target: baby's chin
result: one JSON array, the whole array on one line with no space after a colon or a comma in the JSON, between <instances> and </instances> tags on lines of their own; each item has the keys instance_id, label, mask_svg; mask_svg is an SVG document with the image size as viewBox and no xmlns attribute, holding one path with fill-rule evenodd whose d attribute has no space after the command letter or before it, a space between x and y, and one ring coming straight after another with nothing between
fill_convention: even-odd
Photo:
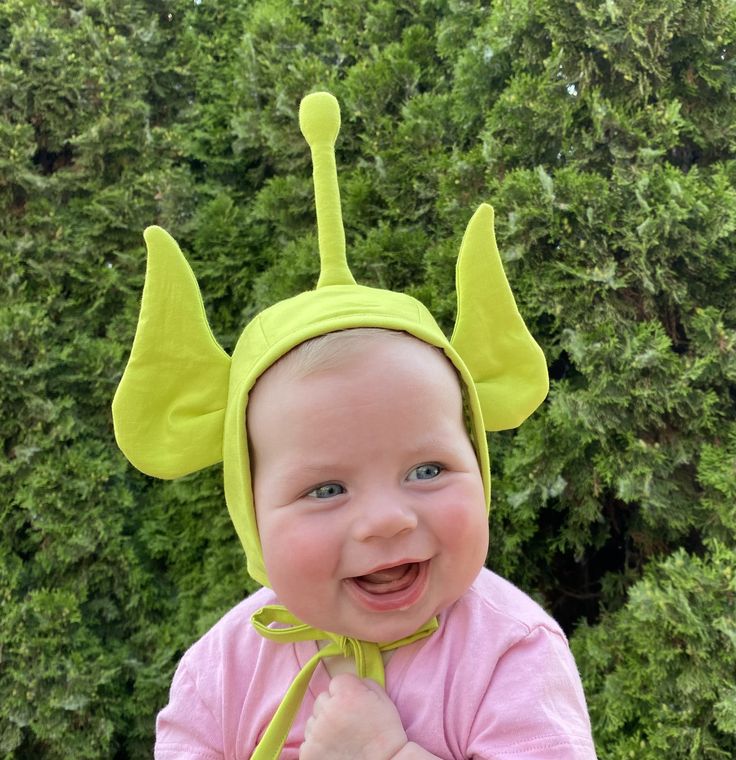
<instances>
[{"instance_id":1,"label":"baby's chin","mask_svg":"<svg viewBox=\"0 0 736 760\"><path fill-rule=\"evenodd\" d=\"M343 590L338 599L332 598L333 606L321 607L314 598L309 599L302 596L277 595L280 603L287 607L299 620L317 630L364 641L382 643L390 643L412 636L427 623L453 605L462 594L458 589L444 589L444 594L438 594L430 583L418 600L407 608L376 610L367 608L350 593Z\"/></svg>"},{"instance_id":2,"label":"baby's chin","mask_svg":"<svg viewBox=\"0 0 736 760\"><path fill-rule=\"evenodd\" d=\"M360 611L356 614L336 618L332 616L315 616L307 610L300 616L295 609L294 614L301 620L314 628L334 634L364 641L380 643L391 643L413 635L440 612L439 610L419 608L412 610L372 613Z\"/></svg>"}]
</instances>

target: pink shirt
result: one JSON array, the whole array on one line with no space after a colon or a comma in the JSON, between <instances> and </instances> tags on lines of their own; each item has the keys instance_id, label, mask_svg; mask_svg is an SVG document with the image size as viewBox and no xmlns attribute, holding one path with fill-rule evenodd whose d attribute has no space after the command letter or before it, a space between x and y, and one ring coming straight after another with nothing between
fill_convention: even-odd
<instances>
[{"instance_id":1,"label":"pink shirt","mask_svg":"<svg viewBox=\"0 0 736 760\"><path fill-rule=\"evenodd\" d=\"M581 683L568 644L558 625L523 592L488 570L483 570L463 597L439 616L440 628L430 637L397 650L386 666L386 690L399 711L409 739L441 758L476 758L486 760L590 760L596 759ZM169 703L157 717L156 760L248 760L295 675L316 651L315 642L280 644L261 638L248 622L252 613L265 604L278 603L272 591L264 588L235 607L185 653L174 676ZM283 760L297 759L304 729L316 696L328 688L329 674L319 665L282 753Z\"/></svg>"}]
</instances>

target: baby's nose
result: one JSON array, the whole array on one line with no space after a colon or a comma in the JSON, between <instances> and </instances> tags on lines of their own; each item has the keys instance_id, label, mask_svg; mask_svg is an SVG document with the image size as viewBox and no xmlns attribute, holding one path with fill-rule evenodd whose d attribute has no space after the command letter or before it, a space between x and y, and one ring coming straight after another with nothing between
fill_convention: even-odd
<instances>
[{"instance_id":1,"label":"baby's nose","mask_svg":"<svg viewBox=\"0 0 736 760\"><path fill-rule=\"evenodd\" d=\"M378 498L362 506L360 513L354 525L354 537L361 542L375 538L391 538L402 533L415 529L418 524L417 514L410 503L398 499Z\"/></svg>"}]
</instances>

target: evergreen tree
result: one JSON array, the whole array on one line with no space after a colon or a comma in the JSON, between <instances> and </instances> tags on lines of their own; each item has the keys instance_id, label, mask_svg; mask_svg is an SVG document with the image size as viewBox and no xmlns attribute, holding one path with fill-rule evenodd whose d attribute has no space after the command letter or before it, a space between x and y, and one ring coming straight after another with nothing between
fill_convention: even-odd
<instances>
[{"instance_id":1,"label":"evergreen tree","mask_svg":"<svg viewBox=\"0 0 736 760\"><path fill-rule=\"evenodd\" d=\"M562 0L390 0L301 2L297 0L5 0L0 11L0 425L3 443L0 548L0 752L5 758L136 758L150 756L154 713L164 704L173 668L185 648L252 587L223 502L219 467L166 484L135 473L115 448L109 406L132 342L145 264L140 230L155 222L172 231L193 263L217 337L230 350L249 317L270 303L314 285L318 267L309 155L297 125L298 102L309 91L328 88L341 102L344 121L337 149L350 262L359 281L412 292L450 329L454 313L453 267L464 226L478 202L495 205L499 245L522 312L550 360L551 398L517 431L490 436L494 486L490 564L544 603L569 632L586 686L600 758L721 758L736 754L734 575L736 436L736 308L734 297L736 202L736 7L729 1L615 0L600 4Z\"/></svg>"}]
</instances>

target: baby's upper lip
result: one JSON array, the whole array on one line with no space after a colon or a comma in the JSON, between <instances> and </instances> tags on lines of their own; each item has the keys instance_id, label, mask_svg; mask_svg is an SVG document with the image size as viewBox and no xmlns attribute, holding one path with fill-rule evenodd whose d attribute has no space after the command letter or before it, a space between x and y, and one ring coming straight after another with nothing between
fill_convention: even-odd
<instances>
[{"instance_id":1,"label":"baby's upper lip","mask_svg":"<svg viewBox=\"0 0 736 760\"><path fill-rule=\"evenodd\" d=\"M383 563L372 568L362 573L360 573L351 577L363 577L384 571L393 568L413 564L421 564L429 560L417 559L401 559L401 560Z\"/></svg>"}]
</instances>

